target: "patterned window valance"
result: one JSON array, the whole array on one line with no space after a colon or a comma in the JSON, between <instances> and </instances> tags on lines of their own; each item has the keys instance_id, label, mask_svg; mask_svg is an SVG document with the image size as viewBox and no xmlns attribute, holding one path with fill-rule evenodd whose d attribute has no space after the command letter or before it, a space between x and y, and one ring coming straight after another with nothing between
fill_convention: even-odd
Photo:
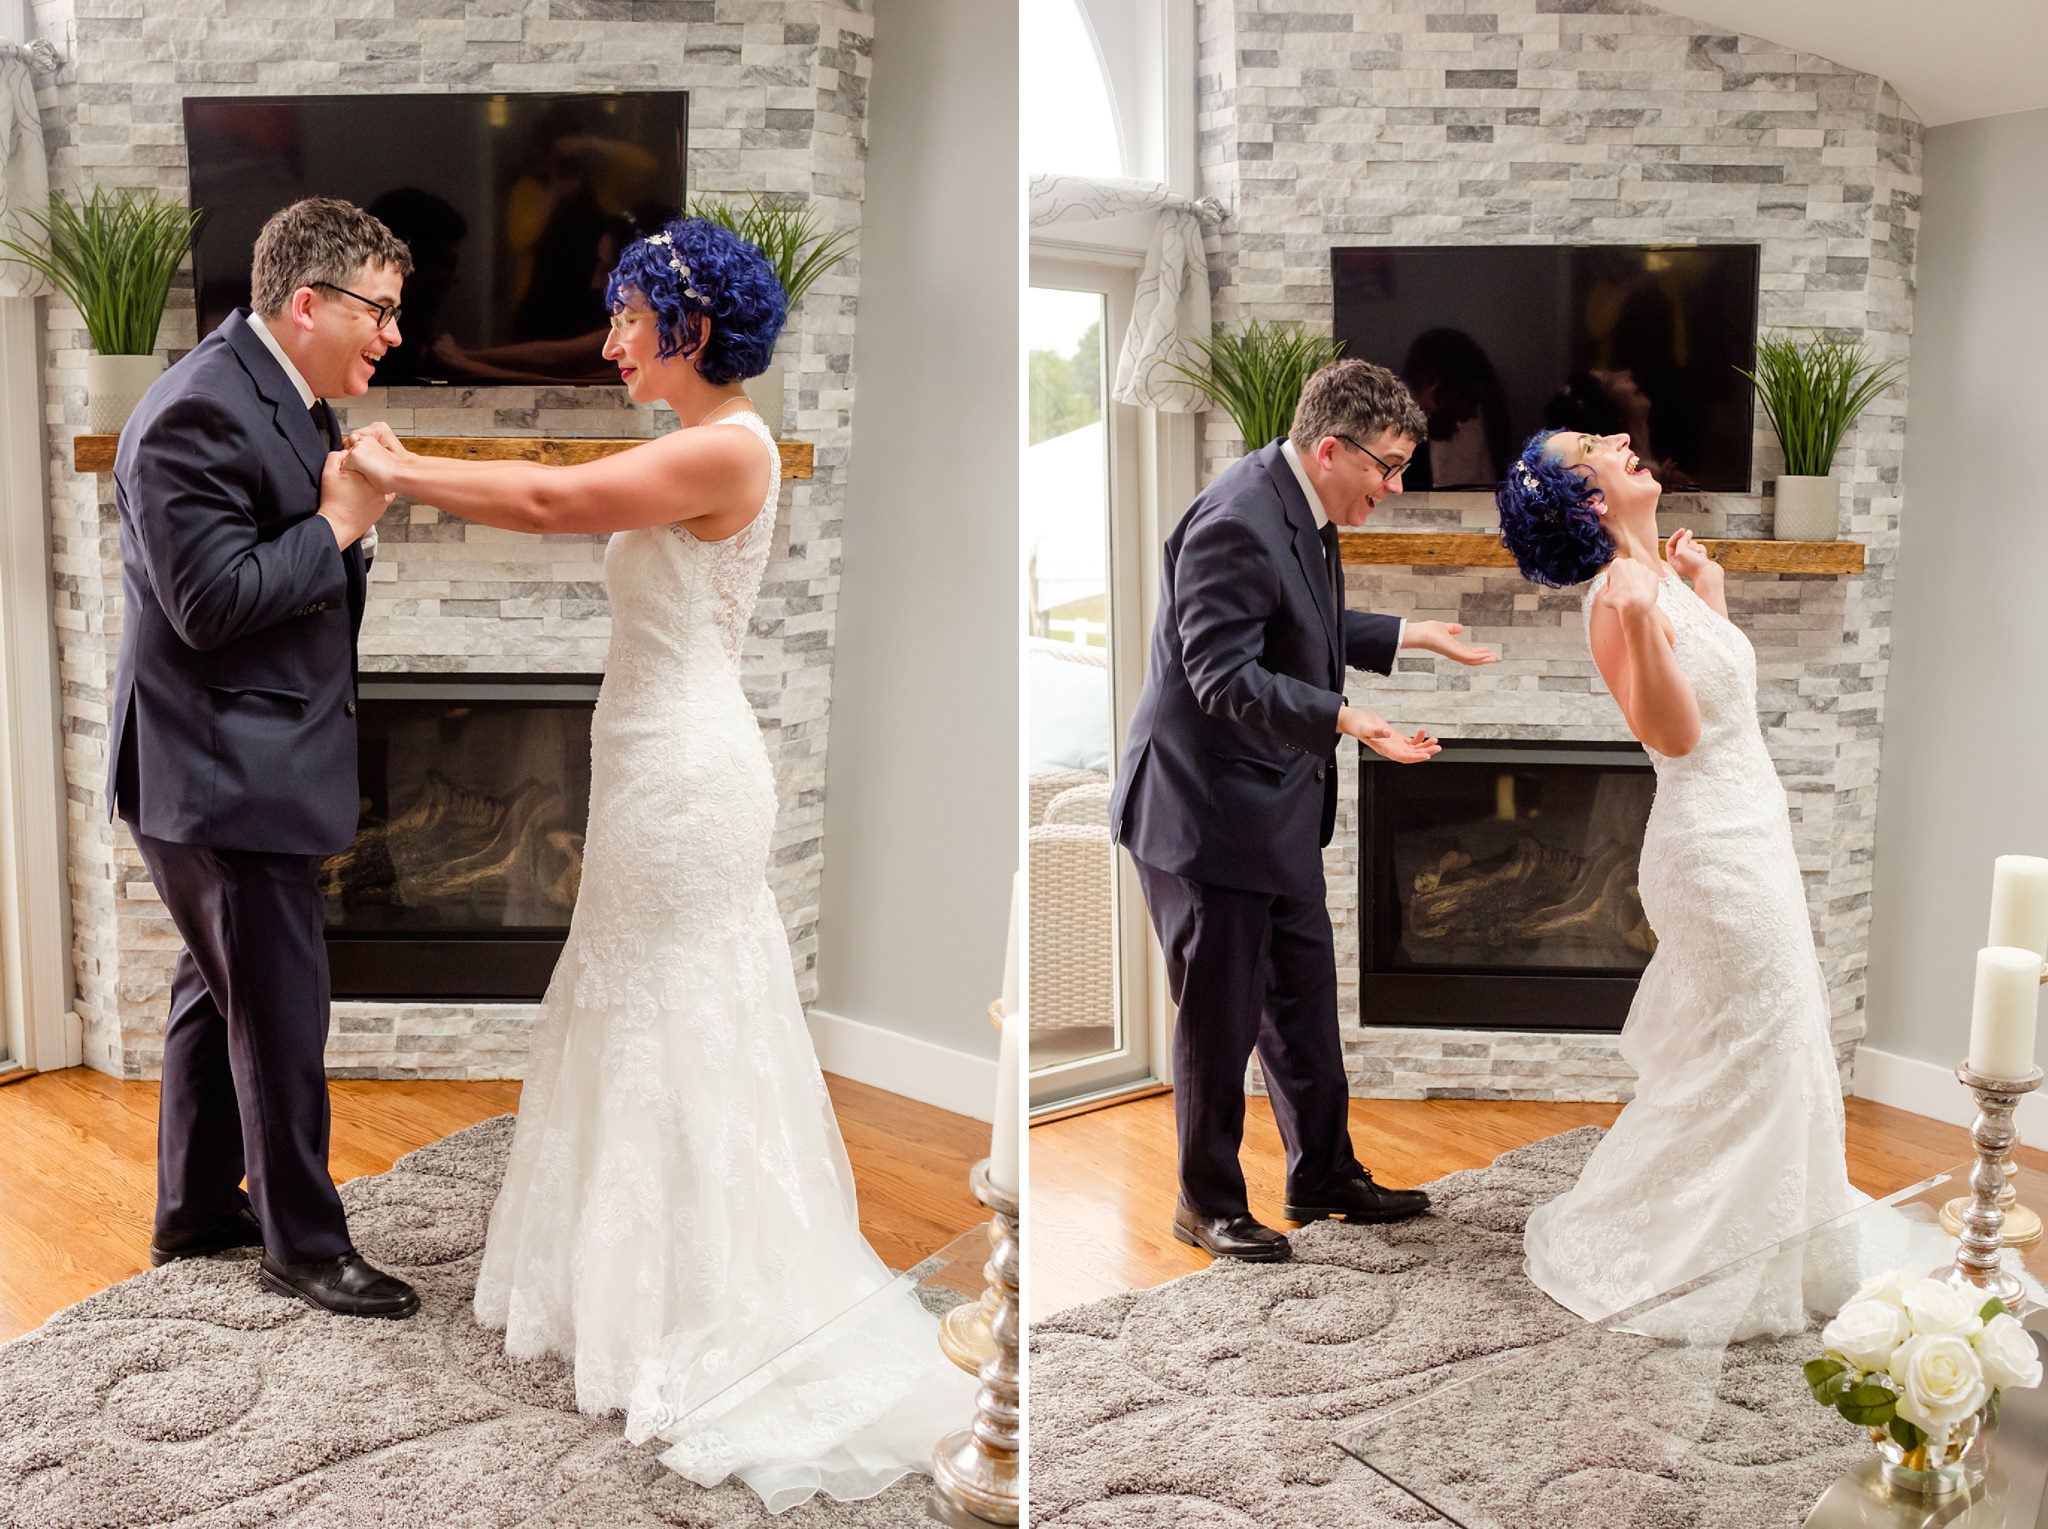
<instances>
[{"instance_id":1,"label":"patterned window valance","mask_svg":"<svg viewBox=\"0 0 2048 1529\"><path fill-rule=\"evenodd\" d=\"M49 200L48 166L39 111L34 94L33 73L53 71L61 61L54 47L44 40L27 44L0 43L0 234L29 243L38 241L35 226L14 215L24 206L41 210ZM42 277L18 261L0 261L0 297L36 297L51 291Z\"/></svg>"},{"instance_id":2,"label":"patterned window valance","mask_svg":"<svg viewBox=\"0 0 2048 1529\"><path fill-rule=\"evenodd\" d=\"M1166 363L1189 356L1188 341L1208 338L1211 326L1208 276L1202 238L1203 227L1220 222L1226 213L1214 198L1189 200L1152 181L1037 174L1030 183L1029 219L1033 228L1151 213L1157 218L1138 283L1130 327L1122 341L1111 393L1120 402L1168 412L1199 412L1207 406L1201 395L1174 374Z\"/></svg>"}]
</instances>

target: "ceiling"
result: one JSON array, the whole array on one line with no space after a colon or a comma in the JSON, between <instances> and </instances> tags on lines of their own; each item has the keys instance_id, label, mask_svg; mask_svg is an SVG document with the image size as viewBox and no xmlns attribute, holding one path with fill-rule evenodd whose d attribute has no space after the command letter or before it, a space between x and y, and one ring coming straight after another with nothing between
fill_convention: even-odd
<instances>
[{"instance_id":1,"label":"ceiling","mask_svg":"<svg viewBox=\"0 0 2048 1529\"><path fill-rule=\"evenodd\" d=\"M2048 0L1950 0L1932 7L1923 0L1657 0L1660 8L1731 31L1750 34L1887 80L1926 127L2048 106Z\"/></svg>"}]
</instances>

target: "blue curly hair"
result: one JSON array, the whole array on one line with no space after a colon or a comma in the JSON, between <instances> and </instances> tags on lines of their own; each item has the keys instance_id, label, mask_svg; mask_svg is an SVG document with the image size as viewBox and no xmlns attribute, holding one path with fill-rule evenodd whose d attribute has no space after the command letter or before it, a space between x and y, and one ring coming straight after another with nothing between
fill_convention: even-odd
<instances>
[{"instance_id":1,"label":"blue curly hair","mask_svg":"<svg viewBox=\"0 0 2048 1529\"><path fill-rule=\"evenodd\" d=\"M1577 473L1545 449L1555 431L1545 430L1529 438L1496 489L1502 541L1514 557L1525 579L1554 588L1571 587L1595 577L1615 556L1617 550L1597 507L1605 495L1587 476Z\"/></svg>"},{"instance_id":2,"label":"blue curly hair","mask_svg":"<svg viewBox=\"0 0 2048 1529\"><path fill-rule=\"evenodd\" d=\"M787 318L786 294L761 249L709 220L685 217L670 221L660 234L629 243L608 280L606 305L616 313L637 295L656 317L659 336L657 353L664 361L679 355L693 358L698 372L710 383L721 385L754 377L769 367L775 343ZM699 315L709 320L708 332L692 337L689 320Z\"/></svg>"}]
</instances>

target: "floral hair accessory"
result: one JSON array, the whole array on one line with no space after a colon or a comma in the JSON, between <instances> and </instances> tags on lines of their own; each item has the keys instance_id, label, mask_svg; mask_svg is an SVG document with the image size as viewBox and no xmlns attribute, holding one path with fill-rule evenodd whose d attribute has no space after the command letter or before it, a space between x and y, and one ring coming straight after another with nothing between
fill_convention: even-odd
<instances>
[{"instance_id":1,"label":"floral hair accessory","mask_svg":"<svg viewBox=\"0 0 2048 1529\"><path fill-rule=\"evenodd\" d=\"M647 236L645 242L669 249L668 265L683 279L685 297L692 302L703 302L703 294L692 285L689 268L674 252L673 242L666 230Z\"/></svg>"}]
</instances>

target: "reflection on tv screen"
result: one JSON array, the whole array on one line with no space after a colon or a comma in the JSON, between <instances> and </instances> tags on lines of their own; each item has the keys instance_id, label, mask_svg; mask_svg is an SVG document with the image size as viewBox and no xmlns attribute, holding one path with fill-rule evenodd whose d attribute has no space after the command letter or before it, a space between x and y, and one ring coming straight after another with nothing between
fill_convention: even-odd
<instances>
[{"instance_id":1,"label":"reflection on tv screen","mask_svg":"<svg viewBox=\"0 0 2048 1529\"><path fill-rule=\"evenodd\" d=\"M1752 387L1737 369L1755 367L1759 248L1753 244L1688 247L1611 246L1357 247L1332 249L1333 331L1349 355L1383 364L1401 375L1424 409L1429 433L1404 481L1407 489L1493 489L1522 441L1541 428L1624 434L1666 490L1744 492L1750 488L1754 418Z\"/></svg>"},{"instance_id":2,"label":"reflection on tv screen","mask_svg":"<svg viewBox=\"0 0 2048 1529\"><path fill-rule=\"evenodd\" d=\"M208 212L193 255L200 334L249 301L249 263L256 236L271 213L304 196L332 196L366 207L409 245L416 268L405 281L399 343L378 366L377 385L534 383L610 384L617 369L601 357L609 316L604 303L605 282L625 245L676 217L684 201L687 97L683 92L642 93L330 96L185 98L191 204Z\"/></svg>"}]
</instances>

